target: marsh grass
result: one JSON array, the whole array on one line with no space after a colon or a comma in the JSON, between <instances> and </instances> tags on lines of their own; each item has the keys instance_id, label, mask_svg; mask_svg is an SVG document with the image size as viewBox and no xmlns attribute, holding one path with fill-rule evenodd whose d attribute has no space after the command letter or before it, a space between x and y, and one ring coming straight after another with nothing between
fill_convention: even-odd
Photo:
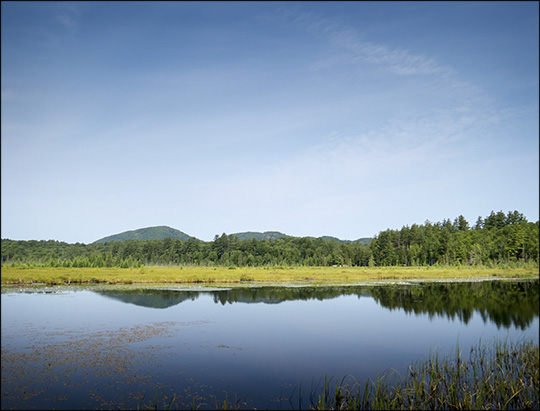
<instances>
[{"instance_id":1,"label":"marsh grass","mask_svg":"<svg viewBox=\"0 0 540 411\"><path fill-rule=\"evenodd\" d=\"M156 387L153 399L146 400L146 393L142 398L141 402L137 408L139 410L169 410L176 409L173 407L178 406L178 398L174 395L171 397L165 394L165 390L163 386L161 395L158 393L158 389ZM193 397L194 405L197 397Z\"/></svg>"},{"instance_id":2,"label":"marsh grass","mask_svg":"<svg viewBox=\"0 0 540 411\"><path fill-rule=\"evenodd\" d=\"M352 377L346 376L333 386L331 378L325 376L323 389L311 388L307 410L513 410L539 409L539 346L531 341L514 344L499 341L486 345L481 342L472 347L467 357L463 355L457 345L455 357L440 358L435 352L424 360L409 366L406 376L402 376L394 370L386 371L374 381L369 379L363 386ZM178 409L196 409L205 408L210 404L198 397L182 405L178 401L162 400L156 395L153 401L142 403L138 409L169 409L173 405ZM226 399L222 402L213 401L214 409L243 409L248 404L245 400L231 402ZM292 409L304 409L302 401L302 389L300 385L297 404L290 397L289 402Z\"/></svg>"},{"instance_id":3,"label":"marsh grass","mask_svg":"<svg viewBox=\"0 0 540 411\"><path fill-rule=\"evenodd\" d=\"M309 409L322 410L352 410L356 409L371 410L381 409L388 410L437 410L454 409L481 410L485 409L506 410L539 409L539 345L529 342L512 345L507 343L498 342L487 346L480 343L472 347L468 357L463 356L458 347L455 357L441 359L434 353L429 358L409 367L407 376L400 376L395 372L388 372L374 381L368 381L363 388L357 382L349 383L342 382L333 388L326 379L324 390L311 405Z\"/></svg>"},{"instance_id":4,"label":"marsh grass","mask_svg":"<svg viewBox=\"0 0 540 411\"><path fill-rule=\"evenodd\" d=\"M205 409L228 410L239 410L244 409L247 403L246 403L244 398L234 400L230 400L228 397L223 400L219 400L213 396L210 397L208 402L205 398L195 394L191 399L183 401L182 398L175 395L171 396L166 395L164 387L162 387L162 393L158 394L158 389L156 388L153 398L147 400L145 395L140 402L136 409L139 410L194 410Z\"/></svg>"},{"instance_id":5,"label":"marsh grass","mask_svg":"<svg viewBox=\"0 0 540 411\"><path fill-rule=\"evenodd\" d=\"M168 266L146 266L139 268L81 268L47 267L14 267L2 266L1 271L1 284L21 284L44 283L50 285L102 283L106 284L166 283L197 284L256 282L333 282L396 281L407 280L450 279L538 278L539 274L538 268L530 268L444 267L328 267L237 267L233 269L226 267L211 267L189 266L176 267Z\"/></svg>"}]
</instances>

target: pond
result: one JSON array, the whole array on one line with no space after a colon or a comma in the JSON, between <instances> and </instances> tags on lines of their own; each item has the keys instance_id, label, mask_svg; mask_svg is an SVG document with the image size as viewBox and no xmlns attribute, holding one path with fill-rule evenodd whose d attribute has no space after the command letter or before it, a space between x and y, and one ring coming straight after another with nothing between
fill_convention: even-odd
<instances>
[{"instance_id":1,"label":"pond","mask_svg":"<svg viewBox=\"0 0 540 411\"><path fill-rule=\"evenodd\" d=\"M326 377L333 384L346 378L362 384L388 371L405 376L409 366L436 353L441 357L455 354L457 349L464 354L480 342L539 340L539 280L495 280L471 282L406 282L398 284L363 284L336 286L300 286L184 287L167 285L141 286L2 287L1 303L2 387L2 409L142 409L157 398L159 408L183 408L220 409L224 400L243 409L305 409L324 386Z\"/></svg>"}]
</instances>

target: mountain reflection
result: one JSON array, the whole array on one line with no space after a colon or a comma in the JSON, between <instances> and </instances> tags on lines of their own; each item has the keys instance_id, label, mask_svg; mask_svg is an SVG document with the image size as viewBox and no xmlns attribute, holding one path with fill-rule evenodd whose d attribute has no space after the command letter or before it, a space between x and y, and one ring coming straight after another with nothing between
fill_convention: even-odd
<instances>
[{"instance_id":1,"label":"mountain reflection","mask_svg":"<svg viewBox=\"0 0 540 411\"><path fill-rule=\"evenodd\" d=\"M189 292L173 290L145 289L121 290L114 289L112 290L94 290L94 292L109 298L126 303L144 307L162 309L174 306L188 300L194 300L198 298L201 293L195 292Z\"/></svg>"},{"instance_id":2,"label":"mountain reflection","mask_svg":"<svg viewBox=\"0 0 540 411\"><path fill-rule=\"evenodd\" d=\"M102 295L123 302L139 306L162 309L176 305L188 300L196 300L201 294L212 295L215 304L254 303L276 304L287 301L326 300L354 294L359 298L372 298L380 305L390 310L399 309L415 315L427 314L431 317L440 316L459 320L467 324L472 317L474 312L478 312L485 322L492 321L499 327L508 328L512 326L524 329L539 315L539 280L530 281L492 281L445 283L423 283L402 285L350 286L315 287L244 287L220 290L166 290L138 288L134 289L116 289L94 291Z\"/></svg>"}]
</instances>

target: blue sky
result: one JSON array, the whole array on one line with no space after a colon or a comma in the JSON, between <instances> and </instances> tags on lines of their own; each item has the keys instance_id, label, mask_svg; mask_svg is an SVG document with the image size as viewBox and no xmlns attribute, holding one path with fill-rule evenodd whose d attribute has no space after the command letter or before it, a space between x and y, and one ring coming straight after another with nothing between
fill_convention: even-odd
<instances>
[{"instance_id":1,"label":"blue sky","mask_svg":"<svg viewBox=\"0 0 540 411\"><path fill-rule=\"evenodd\" d=\"M539 220L539 2L21 2L1 2L1 238L89 243L113 233L164 224L209 242L216 234L249 231L279 231L296 236L330 235L349 240L377 235L382 230L464 216L471 224L494 211L520 211L531 221Z\"/></svg>"}]
</instances>

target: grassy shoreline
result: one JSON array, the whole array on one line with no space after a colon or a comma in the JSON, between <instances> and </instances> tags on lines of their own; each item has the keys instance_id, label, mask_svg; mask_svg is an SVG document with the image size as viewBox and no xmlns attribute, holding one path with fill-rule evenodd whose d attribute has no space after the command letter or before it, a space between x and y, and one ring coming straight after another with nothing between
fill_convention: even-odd
<instances>
[{"instance_id":1,"label":"grassy shoreline","mask_svg":"<svg viewBox=\"0 0 540 411\"><path fill-rule=\"evenodd\" d=\"M193 284L234 283L290 283L297 282L348 283L395 280L461 280L519 278L539 278L539 267L528 268L448 267L290 267L229 267L165 266L130 268L74 268L52 267L2 267L1 269L1 284L25 284L44 283L50 285L102 283L107 284L136 284L159 283Z\"/></svg>"}]
</instances>

